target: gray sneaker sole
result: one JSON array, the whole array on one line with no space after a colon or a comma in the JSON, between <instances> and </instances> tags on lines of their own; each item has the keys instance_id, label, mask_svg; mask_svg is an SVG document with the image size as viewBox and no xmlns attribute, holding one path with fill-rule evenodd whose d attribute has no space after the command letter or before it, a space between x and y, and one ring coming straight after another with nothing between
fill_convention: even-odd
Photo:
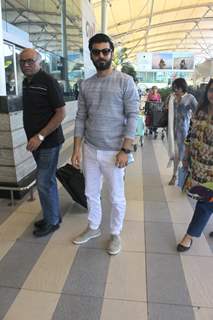
<instances>
[{"instance_id":1,"label":"gray sneaker sole","mask_svg":"<svg viewBox=\"0 0 213 320\"><path fill-rule=\"evenodd\" d=\"M107 248L107 253L110 255L118 255L116 254L120 253L121 249L120 247L117 251L111 251L108 249Z\"/></svg>"},{"instance_id":2,"label":"gray sneaker sole","mask_svg":"<svg viewBox=\"0 0 213 320\"><path fill-rule=\"evenodd\" d=\"M98 233L91 236L84 240L79 241L77 240L73 240L72 242L77 245L83 244L94 238L96 238L100 236L101 236L101 232L98 232Z\"/></svg>"}]
</instances>

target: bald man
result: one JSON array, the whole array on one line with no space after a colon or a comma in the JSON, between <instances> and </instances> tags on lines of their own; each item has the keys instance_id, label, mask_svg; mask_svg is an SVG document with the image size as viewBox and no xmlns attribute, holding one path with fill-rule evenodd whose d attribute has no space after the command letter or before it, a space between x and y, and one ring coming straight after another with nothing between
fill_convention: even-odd
<instances>
[{"instance_id":1,"label":"bald man","mask_svg":"<svg viewBox=\"0 0 213 320\"><path fill-rule=\"evenodd\" d=\"M60 86L56 80L41 69L41 63L42 59L40 54L35 50L31 48L25 48L20 55L20 66L25 78L23 82L23 116L24 128L28 139L27 150L32 153L37 165L37 173L36 175L38 192L43 214L43 218L35 223L35 229L33 233L36 237L41 237L53 232L59 228L61 220L59 201L56 178L55 174L56 172L60 148L64 140L61 123L65 116L65 104Z\"/></svg>"}]
</instances>

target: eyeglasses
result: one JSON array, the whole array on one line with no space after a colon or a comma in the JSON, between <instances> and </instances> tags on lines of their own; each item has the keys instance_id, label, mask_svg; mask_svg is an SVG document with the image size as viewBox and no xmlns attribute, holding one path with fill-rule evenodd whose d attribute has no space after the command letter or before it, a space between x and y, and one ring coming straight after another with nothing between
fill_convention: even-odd
<instances>
[{"instance_id":1,"label":"eyeglasses","mask_svg":"<svg viewBox=\"0 0 213 320\"><path fill-rule=\"evenodd\" d=\"M20 63L22 66L26 64L30 65L30 66L34 64L37 60L38 59L28 59L24 60L22 59L21 58Z\"/></svg>"},{"instance_id":2,"label":"eyeglasses","mask_svg":"<svg viewBox=\"0 0 213 320\"><path fill-rule=\"evenodd\" d=\"M99 54L101 53L105 56L110 55L108 54L112 52L112 49L111 48L97 49L93 48L95 49L91 49L91 53L95 56L101 55Z\"/></svg>"}]
</instances>

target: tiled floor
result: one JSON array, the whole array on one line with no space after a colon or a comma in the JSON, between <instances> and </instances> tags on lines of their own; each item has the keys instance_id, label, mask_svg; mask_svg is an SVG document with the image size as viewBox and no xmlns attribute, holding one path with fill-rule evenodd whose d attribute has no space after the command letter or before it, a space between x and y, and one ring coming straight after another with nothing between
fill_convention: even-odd
<instances>
[{"instance_id":1,"label":"tiled floor","mask_svg":"<svg viewBox=\"0 0 213 320\"><path fill-rule=\"evenodd\" d=\"M123 250L119 256L111 257L104 251L109 235L109 207L105 190L102 197L104 214L101 238L95 239L82 246L74 246L71 241L87 224L86 211L72 201L67 192L60 187L61 206L64 218L60 229L51 236L39 239L32 237L33 223L41 213L38 198L33 202L17 201L15 208L7 207L8 200L0 199L0 319L9 320L152 320L213 320L213 240L208 237L208 232L213 229L213 220L211 220L201 238L194 241L192 249L185 254L179 255L176 251L176 244L184 234L193 212L193 204L175 187L167 186L172 170L167 168L167 154L165 146L160 139L154 140L148 137L142 150L140 148L135 155L135 163L129 166L125 177L127 202L127 212L122 237Z\"/></svg>"}]
</instances>

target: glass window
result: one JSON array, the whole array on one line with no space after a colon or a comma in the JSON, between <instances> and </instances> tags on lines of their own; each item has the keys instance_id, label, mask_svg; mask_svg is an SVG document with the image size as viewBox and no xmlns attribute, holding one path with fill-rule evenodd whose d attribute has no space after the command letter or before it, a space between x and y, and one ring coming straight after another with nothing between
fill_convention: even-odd
<instances>
[{"instance_id":1,"label":"glass window","mask_svg":"<svg viewBox=\"0 0 213 320\"><path fill-rule=\"evenodd\" d=\"M147 72L147 82L149 83L153 83L154 81L153 72Z\"/></svg>"},{"instance_id":2,"label":"glass window","mask_svg":"<svg viewBox=\"0 0 213 320\"><path fill-rule=\"evenodd\" d=\"M168 76L167 72L161 72L159 71L158 73L158 71L154 73L155 81L157 83L167 83L167 80Z\"/></svg>"},{"instance_id":3,"label":"glass window","mask_svg":"<svg viewBox=\"0 0 213 320\"><path fill-rule=\"evenodd\" d=\"M61 22L62 9L59 1L48 0L44 1L35 1L19 0L19 5L16 12L15 5L12 11L7 1L2 0L2 8L3 18L6 22L16 26L29 34L29 39L32 44L42 55L44 61L42 66L44 70L55 77L65 89L65 92L70 99L75 99L75 92L79 82L84 76L83 53L82 15L81 1L71 0L66 2L66 26L67 54L68 58L67 65L63 55L62 48L63 36ZM7 86L7 94L15 94L19 93L22 82L20 68L17 59L15 63L15 57L19 53L15 49L15 44L11 46L5 44L5 63ZM18 81L18 87L14 86ZM64 73L67 68L67 75Z\"/></svg>"},{"instance_id":4,"label":"glass window","mask_svg":"<svg viewBox=\"0 0 213 320\"><path fill-rule=\"evenodd\" d=\"M147 72L137 72L137 77L139 81L139 82L143 82L143 83L147 82Z\"/></svg>"},{"instance_id":5,"label":"glass window","mask_svg":"<svg viewBox=\"0 0 213 320\"><path fill-rule=\"evenodd\" d=\"M22 84L24 76L21 70L19 60L19 56L22 50L21 48L17 47L15 47L15 71L17 87L17 95L21 95L22 93Z\"/></svg>"},{"instance_id":6,"label":"glass window","mask_svg":"<svg viewBox=\"0 0 213 320\"><path fill-rule=\"evenodd\" d=\"M5 69L6 85L6 89L7 95L15 95L16 93L16 83L15 78L14 59L14 47L11 45L5 43L3 44L4 56L4 65Z\"/></svg>"}]
</instances>

